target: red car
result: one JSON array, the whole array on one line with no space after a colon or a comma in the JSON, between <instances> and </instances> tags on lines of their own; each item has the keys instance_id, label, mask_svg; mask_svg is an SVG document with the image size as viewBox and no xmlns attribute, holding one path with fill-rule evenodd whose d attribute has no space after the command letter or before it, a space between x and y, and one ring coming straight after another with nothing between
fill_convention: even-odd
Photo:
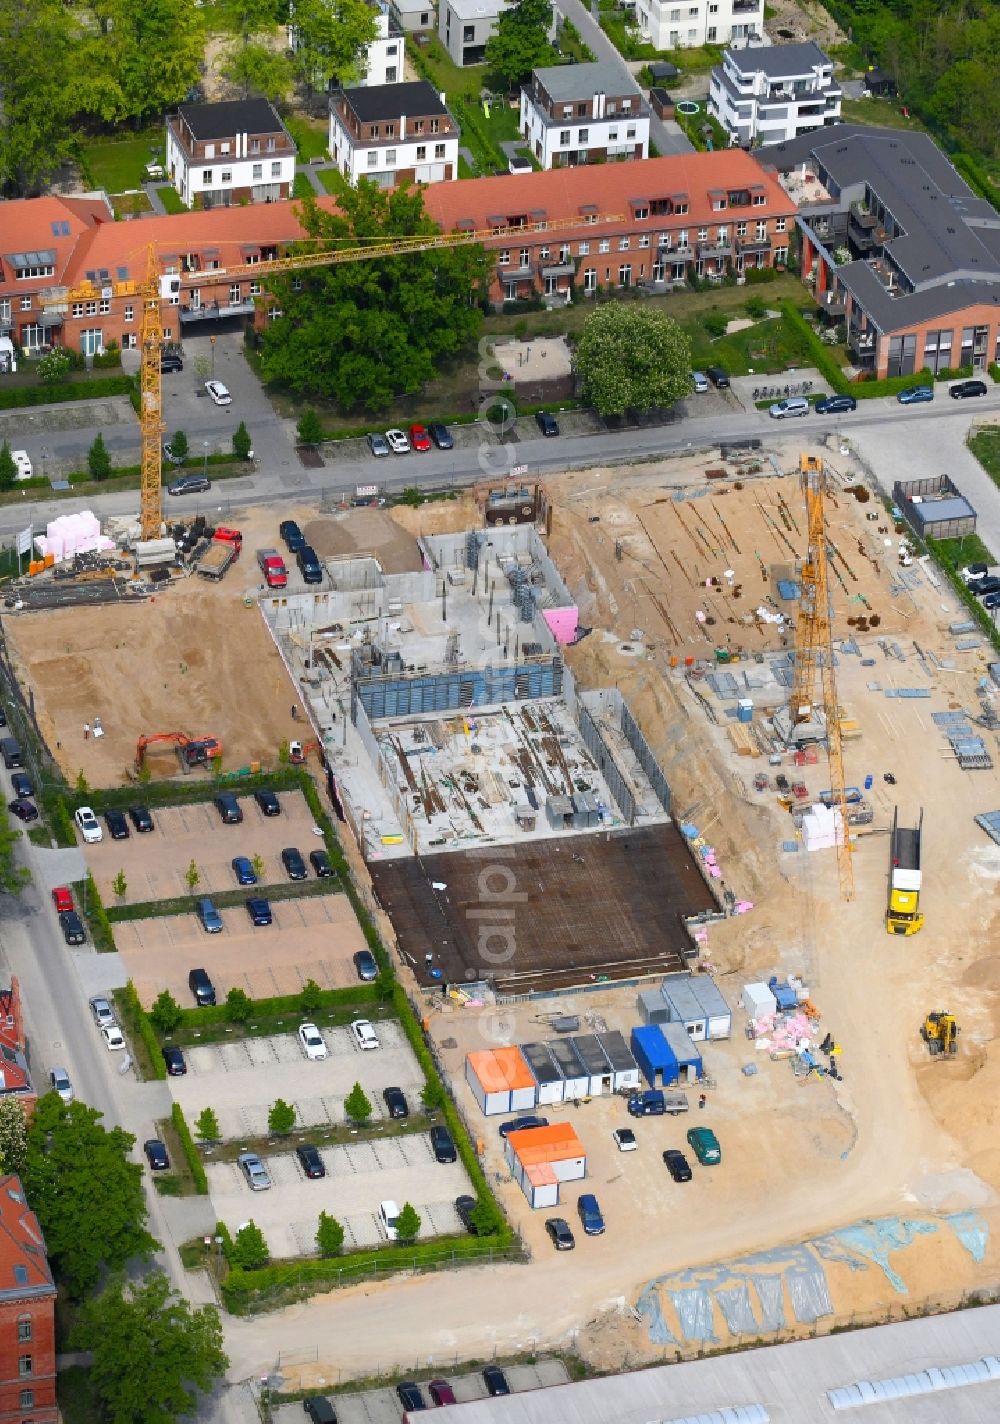
<instances>
[{"instance_id":1,"label":"red car","mask_svg":"<svg viewBox=\"0 0 1000 1424\"><path fill-rule=\"evenodd\" d=\"M423 452L430 451L432 447L430 437L426 428L421 425L411 425L409 432L410 443L414 451Z\"/></svg>"},{"instance_id":2,"label":"red car","mask_svg":"<svg viewBox=\"0 0 1000 1424\"><path fill-rule=\"evenodd\" d=\"M453 1390L449 1382L443 1379L435 1379L430 1382L428 1389L434 1404L438 1407L457 1403L456 1398Z\"/></svg>"},{"instance_id":3,"label":"red car","mask_svg":"<svg viewBox=\"0 0 1000 1424\"><path fill-rule=\"evenodd\" d=\"M61 913L72 912L75 907L71 890L67 887L57 887L52 890L52 897L57 913Z\"/></svg>"}]
</instances>

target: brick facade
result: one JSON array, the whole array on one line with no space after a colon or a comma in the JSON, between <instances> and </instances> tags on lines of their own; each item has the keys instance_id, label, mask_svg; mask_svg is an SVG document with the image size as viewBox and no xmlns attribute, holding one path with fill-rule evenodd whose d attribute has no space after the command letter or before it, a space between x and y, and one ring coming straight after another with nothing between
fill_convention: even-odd
<instances>
[{"instance_id":1,"label":"brick facade","mask_svg":"<svg viewBox=\"0 0 1000 1424\"><path fill-rule=\"evenodd\" d=\"M18 1176L10 1175L0 1178L0 1424L55 1424L59 1417L56 1401L55 1290L38 1222L25 1201Z\"/></svg>"}]
</instances>

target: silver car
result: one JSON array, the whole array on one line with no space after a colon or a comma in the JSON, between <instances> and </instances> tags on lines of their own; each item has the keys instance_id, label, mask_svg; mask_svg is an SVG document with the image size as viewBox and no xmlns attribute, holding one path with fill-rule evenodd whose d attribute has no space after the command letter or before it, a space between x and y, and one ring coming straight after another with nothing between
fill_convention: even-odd
<instances>
[{"instance_id":1,"label":"silver car","mask_svg":"<svg viewBox=\"0 0 1000 1424\"><path fill-rule=\"evenodd\" d=\"M56 1067L50 1071L50 1081L52 1090L56 1092L62 1101L67 1104L71 1103L74 1098L74 1090L67 1072L64 1068Z\"/></svg>"},{"instance_id":2,"label":"silver car","mask_svg":"<svg viewBox=\"0 0 1000 1424\"><path fill-rule=\"evenodd\" d=\"M116 1025L115 1015L108 999L102 996L95 996L90 1001L90 1006L95 1021L99 1029Z\"/></svg>"},{"instance_id":3,"label":"silver car","mask_svg":"<svg viewBox=\"0 0 1000 1424\"><path fill-rule=\"evenodd\" d=\"M366 438L371 454L376 457L387 457L390 453L388 443L383 435L376 433L371 433Z\"/></svg>"},{"instance_id":4,"label":"silver car","mask_svg":"<svg viewBox=\"0 0 1000 1424\"><path fill-rule=\"evenodd\" d=\"M693 385L695 393L703 393L708 391L710 384L706 375L700 371L693 371L692 376Z\"/></svg>"},{"instance_id":5,"label":"silver car","mask_svg":"<svg viewBox=\"0 0 1000 1424\"><path fill-rule=\"evenodd\" d=\"M262 1160L255 1152L245 1152L238 1155L238 1164L244 1175L250 1188L255 1191L269 1189L272 1184L269 1174Z\"/></svg>"}]
</instances>

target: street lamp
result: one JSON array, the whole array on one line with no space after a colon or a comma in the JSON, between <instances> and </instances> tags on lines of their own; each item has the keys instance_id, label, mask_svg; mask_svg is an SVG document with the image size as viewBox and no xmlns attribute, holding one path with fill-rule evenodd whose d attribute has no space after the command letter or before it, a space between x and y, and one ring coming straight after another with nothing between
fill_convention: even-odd
<instances>
[{"instance_id":1,"label":"street lamp","mask_svg":"<svg viewBox=\"0 0 1000 1424\"><path fill-rule=\"evenodd\" d=\"M211 362L211 375L214 380L215 374L215 359L216 339L216 335L211 335L210 338Z\"/></svg>"},{"instance_id":2,"label":"street lamp","mask_svg":"<svg viewBox=\"0 0 1000 1424\"><path fill-rule=\"evenodd\" d=\"M207 462L209 447L209 442L207 439L203 441L204 455L203 473L207 479Z\"/></svg>"}]
</instances>

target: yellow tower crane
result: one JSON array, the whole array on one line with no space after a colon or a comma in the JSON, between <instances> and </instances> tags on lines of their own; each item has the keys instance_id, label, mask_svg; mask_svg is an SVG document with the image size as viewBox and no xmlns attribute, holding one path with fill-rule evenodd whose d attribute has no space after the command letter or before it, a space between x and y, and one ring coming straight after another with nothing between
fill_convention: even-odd
<instances>
[{"instance_id":1,"label":"yellow tower crane","mask_svg":"<svg viewBox=\"0 0 1000 1424\"><path fill-rule=\"evenodd\" d=\"M836 685L833 649L833 629L825 512L826 477L822 460L804 452L800 457L800 473L808 518L808 551L800 572L801 590L795 640L795 668L790 710L793 728L812 719L818 672L825 721L832 803L840 812L842 823L842 842L837 845L841 897L849 902L855 895L843 758L840 710Z\"/></svg>"},{"instance_id":2,"label":"yellow tower crane","mask_svg":"<svg viewBox=\"0 0 1000 1424\"><path fill-rule=\"evenodd\" d=\"M123 297L140 300L142 307L140 389L141 467L140 523L143 540L159 537L162 527L161 484L161 442L165 429L162 417L160 357L164 336L159 304L166 296L224 278L231 284L246 280L260 282L269 276L358 261L472 245L503 235L515 237L582 226L581 217L532 222L514 226L372 240L367 243L334 247L320 241L303 243L306 251L211 272L161 274L156 243L148 245L145 279L87 280L71 288L52 288L40 296L43 306L67 311L71 303ZM622 214L599 216L593 226L624 222Z\"/></svg>"}]
</instances>

